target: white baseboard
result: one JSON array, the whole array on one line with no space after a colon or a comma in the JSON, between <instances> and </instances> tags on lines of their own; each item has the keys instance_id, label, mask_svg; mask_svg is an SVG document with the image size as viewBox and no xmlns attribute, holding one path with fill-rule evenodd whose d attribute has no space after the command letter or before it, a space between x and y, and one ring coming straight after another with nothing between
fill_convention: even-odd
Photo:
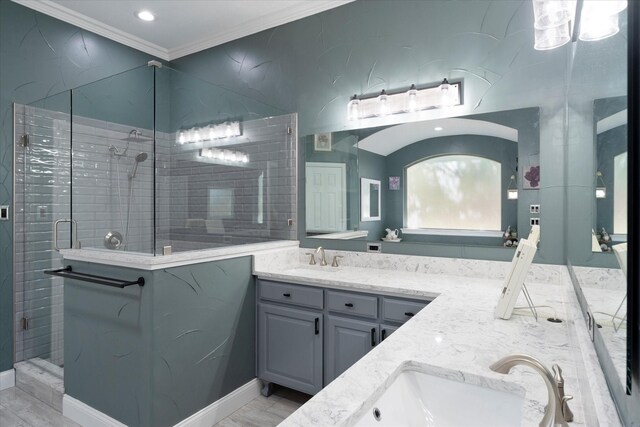
<instances>
[{"instance_id":1,"label":"white baseboard","mask_svg":"<svg viewBox=\"0 0 640 427\"><path fill-rule=\"evenodd\" d=\"M118 421L80 401L66 394L63 397L63 415L68 418L84 427L126 427L126 425L121 423Z\"/></svg>"},{"instance_id":2,"label":"white baseboard","mask_svg":"<svg viewBox=\"0 0 640 427\"><path fill-rule=\"evenodd\" d=\"M10 388L15 386L15 372L14 368L3 372L0 372L0 391L4 390L5 389Z\"/></svg>"},{"instance_id":3,"label":"white baseboard","mask_svg":"<svg viewBox=\"0 0 640 427\"><path fill-rule=\"evenodd\" d=\"M174 427L209 427L214 425L254 399L260 395L261 381L257 379L253 380L238 388L232 392L175 425Z\"/></svg>"},{"instance_id":4,"label":"white baseboard","mask_svg":"<svg viewBox=\"0 0 640 427\"><path fill-rule=\"evenodd\" d=\"M260 395L261 383L257 378L249 382L175 425L174 427L210 427L228 416L252 400ZM127 426L103 413L70 396L65 394L63 398L63 415L68 418L85 427L125 427Z\"/></svg>"}]
</instances>

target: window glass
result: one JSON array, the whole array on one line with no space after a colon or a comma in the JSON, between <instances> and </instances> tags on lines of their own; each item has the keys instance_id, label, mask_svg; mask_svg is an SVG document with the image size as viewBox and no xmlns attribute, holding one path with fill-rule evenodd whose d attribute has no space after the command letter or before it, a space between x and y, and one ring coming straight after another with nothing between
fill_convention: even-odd
<instances>
[{"instance_id":1,"label":"window glass","mask_svg":"<svg viewBox=\"0 0 640 427\"><path fill-rule=\"evenodd\" d=\"M407 228L455 229L466 230L501 230L501 205L502 201L501 166L499 162L477 156L461 155L448 155L426 159L406 168L407 191L406 198Z\"/></svg>"},{"instance_id":2,"label":"window glass","mask_svg":"<svg viewBox=\"0 0 640 427\"><path fill-rule=\"evenodd\" d=\"M614 191L613 195L614 213L614 221L613 226L614 230L614 234L627 234L627 151L614 157Z\"/></svg>"}]
</instances>

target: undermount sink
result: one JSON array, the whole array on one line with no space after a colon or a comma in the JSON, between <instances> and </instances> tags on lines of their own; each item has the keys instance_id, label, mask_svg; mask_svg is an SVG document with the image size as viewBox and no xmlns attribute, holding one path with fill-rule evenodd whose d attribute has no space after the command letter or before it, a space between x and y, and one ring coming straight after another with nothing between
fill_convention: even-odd
<instances>
[{"instance_id":1,"label":"undermount sink","mask_svg":"<svg viewBox=\"0 0 640 427\"><path fill-rule=\"evenodd\" d=\"M458 381L411 369L404 369L376 401L355 419L355 427L399 426L408 427L428 426L465 427L470 426L479 427L486 426L497 427L501 426L510 427L521 426L524 401L524 397L509 391L504 391Z\"/></svg>"}]
</instances>

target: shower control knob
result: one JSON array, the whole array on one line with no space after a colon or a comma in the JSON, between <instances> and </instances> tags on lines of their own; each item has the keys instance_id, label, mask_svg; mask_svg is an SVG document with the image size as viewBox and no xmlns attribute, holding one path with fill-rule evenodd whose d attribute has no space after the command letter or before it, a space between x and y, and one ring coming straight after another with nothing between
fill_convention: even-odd
<instances>
[{"instance_id":1,"label":"shower control knob","mask_svg":"<svg viewBox=\"0 0 640 427\"><path fill-rule=\"evenodd\" d=\"M104 246L108 249L114 250L119 248L122 246L123 240L122 236L119 232L115 231L111 231L105 235L104 242Z\"/></svg>"}]
</instances>

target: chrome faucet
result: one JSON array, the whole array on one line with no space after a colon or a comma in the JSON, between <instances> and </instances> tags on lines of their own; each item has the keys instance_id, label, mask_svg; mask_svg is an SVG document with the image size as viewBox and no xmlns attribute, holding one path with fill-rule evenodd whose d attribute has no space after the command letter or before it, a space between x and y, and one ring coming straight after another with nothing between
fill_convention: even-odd
<instances>
[{"instance_id":1,"label":"chrome faucet","mask_svg":"<svg viewBox=\"0 0 640 427\"><path fill-rule=\"evenodd\" d=\"M327 263L325 255L325 251L323 247L321 246L319 246L316 251L317 254L321 254L320 263L321 266L327 266Z\"/></svg>"},{"instance_id":2,"label":"chrome faucet","mask_svg":"<svg viewBox=\"0 0 640 427\"><path fill-rule=\"evenodd\" d=\"M548 395L548 402L544 416L539 425L541 427L552 427L557 426L568 427L562 409L566 402L570 398L569 396L561 397L558 389L558 385L552 373L538 360L530 356L522 354L514 354L501 359L491 365L489 369L502 374L508 374L513 367L517 365L524 365L532 368L540 374L543 378L547 387Z\"/></svg>"}]
</instances>

